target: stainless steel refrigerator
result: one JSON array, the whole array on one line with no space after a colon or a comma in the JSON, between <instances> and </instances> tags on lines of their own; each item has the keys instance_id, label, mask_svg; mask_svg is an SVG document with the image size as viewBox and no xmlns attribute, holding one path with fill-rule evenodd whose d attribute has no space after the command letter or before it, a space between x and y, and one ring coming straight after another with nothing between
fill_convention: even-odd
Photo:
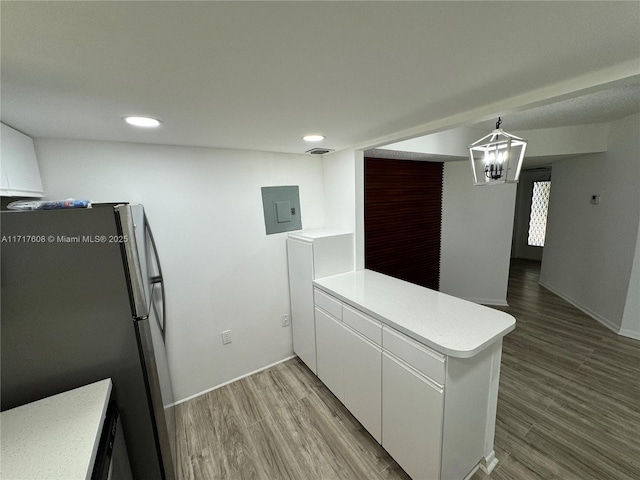
<instances>
[{"instance_id":1,"label":"stainless steel refrigerator","mask_svg":"<svg viewBox=\"0 0 640 480\"><path fill-rule=\"evenodd\" d=\"M174 402L164 340L166 332L163 279L152 233L141 205L117 204L99 204L90 209L3 211L0 224L1 246L1 364L1 409L5 410L105 378L112 378L134 479L176 479Z\"/></svg>"}]
</instances>

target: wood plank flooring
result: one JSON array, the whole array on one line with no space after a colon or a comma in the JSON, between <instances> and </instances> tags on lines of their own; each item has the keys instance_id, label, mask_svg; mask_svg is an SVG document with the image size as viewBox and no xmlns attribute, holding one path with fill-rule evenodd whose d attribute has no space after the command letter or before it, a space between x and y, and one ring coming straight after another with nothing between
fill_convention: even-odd
<instances>
[{"instance_id":1,"label":"wood plank flooring","mask_svg":"<svg viewBox=\"0 0 640 480\"><path fill-rule=\"evenodd\" d=\"M178 412L178 441L183 479L269 479L409 479L391 458L308 369L298 357L179 405Z\"/></svg>"},{"instance_id":2,"label":"wood plank flooring","mask_svg":"<svg viewBox=\"0 0 640 480\"><path fill-rule=\"evenodd\" d=\"M534 479L619 480L640 478L640 342L617 335L538 284L539 262L513 261L510 274L507 311L517 319L517 328L504 339L496 433L496 453L501 462L491 476L477 472L473 480L493 479L498 480Z\"/></svg>"},{"instance_id":3,"label":"wood plank flooring","mask_svg":"<svg viewBox=\"0 0 640 480\"><path fill-rule=\"evenodd\" d=\"M504 339L495 444L499 464L490 476L478 471L472 480L574 480L640 480L640 342L619 336L537 284L540 263L513 260L510 275L507 311L517 318L517 328ZM296 358L184 403L178 406L178 446L182 480L250 479L294 479L299 480L330 479L409 479L405 473L305 366Z\"/></svg>"}]
</instances>

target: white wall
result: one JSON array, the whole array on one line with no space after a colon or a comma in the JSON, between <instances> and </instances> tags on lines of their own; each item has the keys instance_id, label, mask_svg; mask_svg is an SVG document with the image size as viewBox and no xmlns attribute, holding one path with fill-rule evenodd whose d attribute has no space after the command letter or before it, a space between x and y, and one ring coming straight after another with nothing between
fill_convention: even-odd
<instances>
[{"instance_id":1,"label":"white wall","mask_svg":"<svg viewBox=\"0 0 640 480\"><path fill-rule=\"evenodd\" d=\"M547 229L547 239L544 250L540 279L540 283L616 331L620 329L629 290L632 266L636 249L640 216L640 114L611 123L607 153L561 161L554 163ZM592 205L589 198L593 193L601 196L600 205Z\"/></svg>"},{"instance_id":2,"label":"white wall","mask_svg":"<svg viewBox=\"0 0 640 480\"><path fill-rule=\"evenodd\" d=\"M506 301L516 190L516 184L509 184L490 186L472 186L472 175L467 161L444 163L442 224L440 282L440 291L452 295L479 303L497 305L507 305Z\"/></svg>"},{"instance_id":3,"label":"white wall","mask_svg":"<svg viewBox=\"0 0 640 480\"><path fill-rule=\"evenodd\" d=\"M640 340L640 223L639 225L638 234L631 275L620 333L627 336Z\"/></svg>"},{"instance_id":4,"label":"white wall","mask_svg":"<svg viewBox=\"0 0 640 480\"><path fill-rule=\"evenodd\" d=\"M526 139L528 143L526 153L526 158L562 155L571 155L604 152L607 148L608 124L590 124L582 125L535 129L531 130L510 132L516 135Z\"/></svg>"},{"instance_id":5,"label":"white wall","mask_svg":"<svg viewBox=\"0 0 640 480\"><path fill-rule=\"evenodd\" d=\"M411 152L421 152L449 156L468 157L468 146L491 131L485 131L479 128L465 127L456 128L418 137L403 141L382 146L377 148L384 149Z\"/></svg>"},{"instance_id":6,"label":"white wall","mask_svg":"<svg viewBox=\"0 0 640 480\"><path fill-rule=\"evenodd\" d=\"M177 400L186 398L293 354L291 328L281 328L281 315L289 312L289 305L285 234L266 235L262 211L261 186L299 185L303 228L320 228L324 222L324 190L321 158L311 156L135 144L36 139L36 148L47 198L87 198L93 201L130 201L144 204L157 242L166 283L168 330L168 347L173 384ZM223 346L220 332L231 328L233 343Z\"/></svg>"},{"instance_id":7,"label":"white wall","mask_svg":"<svg viewBox=\"0 0 640 480\"><path fill-rule=\"evenodd\" d=\"M356 216L356 172L355 163L356 153L352 150L345 150L328 155L323 156L323 173L325 197L325 223L327 228L337 228L355 232Z\"/></svg>"},{"instance_id":8,"label":"white wall","mask_svg":"<svg viewBox=\"0 0 640 480\"><path fill-rule=\"evenodd\" d=\"M364 269L364 255L363 251L364 241L362 189L363 185L362 175L363 157L363 151L346 150L323 156L323 172L325 203L325 227L341 229L354 233L354 247L355 269Z\"/></svg>"}]
</instances>

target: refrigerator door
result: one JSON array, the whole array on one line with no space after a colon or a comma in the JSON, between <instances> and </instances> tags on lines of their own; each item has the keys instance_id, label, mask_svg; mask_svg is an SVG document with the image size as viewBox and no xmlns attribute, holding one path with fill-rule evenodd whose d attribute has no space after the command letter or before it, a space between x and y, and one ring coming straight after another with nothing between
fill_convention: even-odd
<instances>
[{"instance_id":1,"label":"refrigerator door","mask_svg":"<svg viewBox=\"0 0 640 480\"><path fill-rule=\"evenodd\" d=\"M140 255L141 251L138 246L138 235L136 235L136 224L134 220L134 213L130 204L125 204L114 207L116 216L119 222L119 231L121 239L120 243L122 250L128 279L127 283L129 288L131 305L134 318L146 318L148 315L148 304L147 300L148 296L145 290L145 283L141 267ZM143 224L139 223L139 230Z\"/></svg>"},{"instance_id":2,"label":"refrigerator door","mask_svg":"<svg viewBox=\"0 0 640 480\"><path fill-rule=\"evenodd\" d=\"M147 268L147 275L149 287L151 291L149 311L150 327L154 344L160 384L167 426L169 432L173 457L175 463L176 455L176 448L175 443L176 435L174 398L165 343L167 327L165 320L166 305L164 283L157 250L152 232L145 217L146 242L148 255Z\"/></svg>"},{"instance_id":3,"label":"refrigerator door","mask_svg":"<svg viewBox=\"0 0 640 480\"><path fill-rule=\"evenodd\" d=\"M121 219L127 220L122 225L123 236L135 239L130 245L135 244L136 252L124 252L127 257L136 258L141 271L130 273L131 282L139 281L143 283L129 290L141 292L146 303L143 308L136 309L133 313L146 312L146 317L136 318L136 331L141 347L141 356L144 367L150 402L158 434L157 439L161 451L166 479L172 479L176 477L174 466L176 462L176 429L174 399L165 344L165 320L164 287L161 268L152 232L142 205L124 205L117 207Z\"/></svg>"}]
</instances>

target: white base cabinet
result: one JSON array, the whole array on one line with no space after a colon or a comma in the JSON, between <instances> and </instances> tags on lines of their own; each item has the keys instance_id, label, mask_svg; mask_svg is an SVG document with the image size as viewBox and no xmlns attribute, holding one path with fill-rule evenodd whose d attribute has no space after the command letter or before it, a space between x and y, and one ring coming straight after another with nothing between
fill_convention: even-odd
<instances>
[{"instance_id":1,"label":"white base cabinet","mask_svg":"<svg viewBox=\"0 0 640 480\"><path fill-rule=\"evenodd\" d=\"M314 288L317 365L317 375L334 394L412 478L434 480L461 480L471 475L479 466L489 474L496 463L493 446L501 348L500 338L472 358L458 358L444 355L422 344L322 290Z\"/></svg>"},{"instance_id":2,"label":"white base cabinet","mask_svg":"<svg viewBox=\"0 0 640 480\"><path fill-rule=\"evenodd\" d=\"M320 379L377 441L381 444L382 426L381 392L382 374L382 349L362 334L342 322L342 313L336 318L317 306L315 310L316 326L317 361L317 374ZM381 325L377 322L377 328L381 330Z\"/></svg>"},{"instance_id":3,"label":"white base cabinet","mask_svg":"<svg viewBox=\"0 0 640 480\"><path fill-rule=\"evenodd\" d=\"M309 243L287 240L287 249L289 272L291 312L293 343L293 349L298 356L313 372L317 374L316 357L315 324L313 310L313 289L311 285L313 277L313 245Z\"/></svg>"}]
</instances>

